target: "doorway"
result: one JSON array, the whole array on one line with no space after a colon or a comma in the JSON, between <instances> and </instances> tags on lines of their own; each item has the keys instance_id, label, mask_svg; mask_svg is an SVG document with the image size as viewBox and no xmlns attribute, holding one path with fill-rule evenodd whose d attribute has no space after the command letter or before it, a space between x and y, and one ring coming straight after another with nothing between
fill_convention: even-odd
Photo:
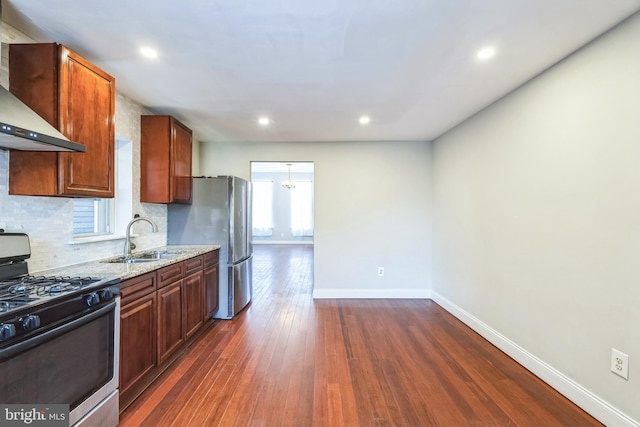
<instances>
[{"instance_id":1,"label":"doorway","mask_svg":"<svg viewBox=\"0 0 640 427\"><path fill-rule=\"evenodd\" d=\"M251 161L251 179L253 187L253 197L252 240L254 244L306 244L313 245L314 231L314 162L271 162Z\"/></svg>"}]
</instances>

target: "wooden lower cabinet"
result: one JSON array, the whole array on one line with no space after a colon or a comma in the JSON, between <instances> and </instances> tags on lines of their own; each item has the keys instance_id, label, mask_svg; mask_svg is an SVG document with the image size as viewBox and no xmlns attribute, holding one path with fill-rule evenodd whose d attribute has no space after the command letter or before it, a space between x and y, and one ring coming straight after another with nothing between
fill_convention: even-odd
<instances>
[{"instance_id":1,"label":"wooden lower cabinet","mask_svg":"<svg viewBox=\"0 0 640 427\"><path fill-rule=\"evenodd\" d=\"M216 264L211 264L212 252L179 262L122 282L121 288L120 339L120 366L119 383L121 412L161 374L203 327L210 317L204 313L217 306L217 269L218 251L214 251ZM215 299L212 289L207 290L215 282Z\"/></svg>"},{"instance_id":2,"label":"wooden lower cabinet","mask_svg":"<svg viewBox=\"0 0 640 427\"><path fill-rule=\"evenodd\" d=\"M183 344L184 340L183 315L183 280L179 280L159 290L158 291L158 313L157 317L158 327L158 363L162 363L175 351Z\"/></svg>"},{"instance_id":3,"label":"wooden lower cabinet","mask_svg":"<svg viewBox=\"0 0 640 427\"><path fill-rule=\"evenodd\" d=\"M120 392L125 393L149 372L156 366L156 296L155 292L126 305L121 307L121 334L122 338L120 347L121 355L120 359L127 362L120 365Z\"/></svg>"},{"instance_id":4,"label":"wooden lower cabinet","mask_svg":"<svg viewBox=\"0 0 640 427\"><path fill-rule=\"evenodd\" d=\"M201 269L199 272L195 273L184 279L183 283L184 297L184 315L185 339L189 339L194 334L203 326L204 320L203 312L204 308L203 299L204 288L203 283L203 273Z\"/></svg>"},{"instance_id":5,"label":"wooden lower cabinet","mask_svg":"<svg viewBox=\"0 0 640 427\"><path fill-rule=\"evenodd\" d=\"M121 397L134 394L136 389L141 387L146 377L157 365L157 322L156 273L148 273L122 282L120 286L121 290L119 373L119 388Z\"/></svg>"},{"instance_id":6,"label":"wooden lower cabinet","mask_svg":"<svg viewBox=\"0 0 640 427\"><path fill-rule=\"evenodd\" d=\"M219 251L213 251L203 255L204 261L204 320L210 319L217 310L219 305Z\"/></svg>"}]
</instances>

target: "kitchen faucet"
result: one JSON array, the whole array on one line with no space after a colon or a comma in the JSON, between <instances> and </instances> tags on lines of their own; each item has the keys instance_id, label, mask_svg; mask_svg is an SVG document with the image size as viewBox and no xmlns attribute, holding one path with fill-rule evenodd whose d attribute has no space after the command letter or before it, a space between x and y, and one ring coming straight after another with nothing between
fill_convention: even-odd
<instances>
[{"instance_id":1,"label":"kitchen faucet","mask_svg":"<svg viewBox=\"0 0 640 427\"><path fill-rule=\"evenodd\" d=\"M132 220L128 224L126 229L126 233L124 251L124 259L130 259L132 254L131 249L132 251L130 238L131 229L133 224L139 221L145 221L149 223L152 227L152 232L157 232L158 228L156 224L149 218L145 217L140 217L137 213Z\"/></svg>"}]
</instances>

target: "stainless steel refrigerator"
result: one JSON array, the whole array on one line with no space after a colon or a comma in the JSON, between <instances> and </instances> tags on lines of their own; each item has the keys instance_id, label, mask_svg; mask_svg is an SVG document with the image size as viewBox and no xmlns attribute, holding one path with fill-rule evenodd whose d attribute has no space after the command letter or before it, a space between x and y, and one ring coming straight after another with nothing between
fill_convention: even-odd
<instances>
[{"instance_id":1,"label":"stainless steel refrigerator","mask_svg":"<svg viewBox=\"0 0 640 427\"><path fill-rule=\"evenodd\" d=\"M251 184L243 179L231 176L193 178L192 205L168 204L168 245L184 245L197 244L220 245L219 309L212 317L222 319L231 319L252 300L252 269Z\"/></svg>"}]
</instances>

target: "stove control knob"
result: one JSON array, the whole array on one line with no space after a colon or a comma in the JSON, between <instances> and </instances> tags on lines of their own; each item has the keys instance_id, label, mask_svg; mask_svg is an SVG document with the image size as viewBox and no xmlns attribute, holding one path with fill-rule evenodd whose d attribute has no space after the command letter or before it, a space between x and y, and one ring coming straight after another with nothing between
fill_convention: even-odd
<instances>
[{"instance_id":1,"label":"stove control knob","mask_svg":"<svg viewBox=\"0 0 640 427\"><path fill-rule=\"evenodd\" d=\"M99 291L99 296L102 301L108 301L114 298L113 294L110 288L106 288Z\"/></svg>"},{"instance_id":2,"label":"stove control knob","mask_svg":"<svg viewBox=\"0 0 640 427\"><path fill-rule=\"evenodd\" d=\"M27 315L27 316L21 319L22 321L23 328L27 331L32 331L36 329L40 326L40 320L39 316L35 315Z\"/></svg>"},{"instance_id":3,"label":"stove control knob","mask_svg":"<svg viewBox=\"0 0 640 427\"><path fill-rule=\"evenodd\" d=\"M100 298L98 294L96 293L92 293L85 296L85 301L86 305L90 307L96 305L100 302Z\"/></svg>"},{"instance_id":4,"label":"stove control knob","mask_svg":"<svg viewBox=\"0 0 640 427\"><path fill-rule=\"evenodd\" d=\"M8 339L16 335L15 325L11 324L0 324L0 342Z\"/></svg>"}]
</instances>

